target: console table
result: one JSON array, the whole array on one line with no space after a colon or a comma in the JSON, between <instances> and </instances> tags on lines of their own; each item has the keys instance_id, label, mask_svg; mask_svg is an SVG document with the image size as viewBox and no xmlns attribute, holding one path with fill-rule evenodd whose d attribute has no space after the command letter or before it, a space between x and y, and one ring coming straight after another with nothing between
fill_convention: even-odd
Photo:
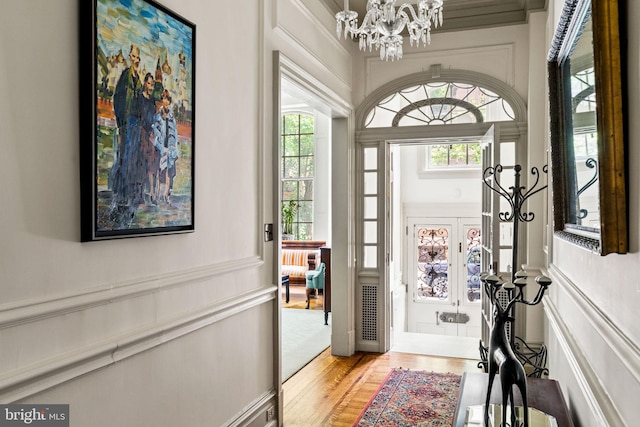
<instances>
[{"instance_id":1,"label":"console table","mask_svg":"<svg viewBox=\"0 0 640 427\"><path fill-rule=\"evenodd\" d=\"M529 408L535 408L554 417L559 427L574 427L558 382L550 379L527 378L527 392ZM455 418L452 427L465 427L466 412L469 406L484 405L488 386L488 373L465 372L462 377ZM502 396L499 375L496 375L493 386L490 403L502 404ZM519 392L514 390L514 400L516 406L522 406Z\"/></svg>"}]
</instances>

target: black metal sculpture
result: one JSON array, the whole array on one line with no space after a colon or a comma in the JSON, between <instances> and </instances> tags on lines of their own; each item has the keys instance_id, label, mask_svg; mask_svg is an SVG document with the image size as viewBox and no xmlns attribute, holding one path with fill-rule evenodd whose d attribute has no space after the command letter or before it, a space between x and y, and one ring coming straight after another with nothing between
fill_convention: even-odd
<instances>
[{"instance_id":1,"label":"black metal sculpture","mask_svg":"<svg viewBox=\"0 0 640 427\"><path fill-rule=\"evenodd\" d=\"M489 379L484 412L485 426L489 423L489 407L491 392L495 375L499 372L502 391L502 421L506 420L507 405L510 404L511 414L511 426L516 426L516 415L513 394L513 386L518 387L521 395L524 411L523 415L524 421L523 427L529 427L528 416L527 387L525 370L513 350L505 328L506 324L515 320L510 314L516 303L521 303L529 305L535 305L541 302L543 296L551 281L547 276L538 276L535 280L539 287L538 292L532 301L525 300L523 290L527 283L526 275L518 271L518 276L514 282L504 282L497 276L482 272L481 279L485 293L489 297L494 308L494 322L491 333L488 356L488 367ZM501 288L508 291L512 296L504 307L501 303L497 294Z\"/></svg>"}]
</instances>

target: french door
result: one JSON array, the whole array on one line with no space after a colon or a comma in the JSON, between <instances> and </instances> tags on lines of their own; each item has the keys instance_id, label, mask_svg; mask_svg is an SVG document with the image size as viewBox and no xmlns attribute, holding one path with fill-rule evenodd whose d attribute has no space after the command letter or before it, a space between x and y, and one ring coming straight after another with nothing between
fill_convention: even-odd
<instances>
[{"instance_id":1,"label":"french door","mask_svg":"<svg viewBox=\"0 0 640 427\"><path fill-rule=\"evenodd\" d=\"M408 255L409 280L408 305L408 332L414 332L455 336L480 337L481 314L480 305L481 294L479 277L480 269L481 237L479 219L471 218L409 218Z\"/></svg>"}]
</instances>

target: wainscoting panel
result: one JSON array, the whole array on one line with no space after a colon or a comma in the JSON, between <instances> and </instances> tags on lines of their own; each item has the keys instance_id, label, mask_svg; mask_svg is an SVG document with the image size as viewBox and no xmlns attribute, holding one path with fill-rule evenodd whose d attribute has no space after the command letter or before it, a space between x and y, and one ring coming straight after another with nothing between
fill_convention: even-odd
<instances>
[{"instance_id":1,"label":"wainscoting panel","mask_svg":"<svg viewBox=\"0 0 640 427\"><path fill-rule=\"evenodd\" d=\"M0 342L4 343L0 358L0 400L7 402L16 401L167 343L233 316L274 300L277 296L277 286L267 286L224 298L213 298L206 290L225 285L230 274L251 277L263 263L258 257L229 263L183 271L161 276L99 287L72 295L59 295L35 301L27 301L0 306ZM163 300L173 298L173 308Z\"/></svg>"},{"instance_id":2,"label":"wainscoting panel","mask_svg":"<svg viewBox=\"0 0 640 427\"><path fill-rule=\"evenodd\" d=\"M88 370L81 360L62 366L62 370L69 377L70 381L61 381L38 393L33 393L40 385L37 379L29 383L31 395L19 400L23 403L68 403L71 408L71 425L98 427L127 426L269 426L269 410L275 407L274 358L273 344L275 340L272 321L277 302L269 298L270 291L259 290L252 298L248 295L240 306L247 308L235 314L232 307L221 307L209 315L210 324L203 320L191 333L162 337L149 332L149 346L142 340L126 343L127 347L114 360ZM44 380L58 379L55 371L48 370ZM177 330L174 325L167 325L168 329Z\"/></svg>"},{"instance_id":3,"label":"wainscoting panel","mask_svg":"<svg viewBox=\"0 0 640 427\"><path fill-rule=\"evenodd\" d=\"M560 381L572 410L583 425L620 426L633 424L637 415L637 396L640 392L640 351L636 343L631 342L585 294L555 266L551 266L549 274L556 289L549 289L553 293L544 299L545 314L548 323L549 359L550 377Z\"/></svg>"}]
</instances>

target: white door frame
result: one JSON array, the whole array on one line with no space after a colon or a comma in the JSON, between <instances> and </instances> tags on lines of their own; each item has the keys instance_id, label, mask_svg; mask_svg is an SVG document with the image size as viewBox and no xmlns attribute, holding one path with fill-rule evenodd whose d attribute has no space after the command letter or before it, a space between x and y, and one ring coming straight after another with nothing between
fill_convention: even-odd
<instances>
[{"instance_id":1,"label":"white door frame","mask_svg":"<svg viewBox=\"0 0 640 427\"><path fill-rule=\"evenodd\" d=\"M356 143L356 225L365 224L364 211L365 195L364 173L376 172L378 181L376 190L378 229L376 265L372 267L364 267L365 250L363 226L356 228L356 270L355 274L356 308L356 351L387 352L391 347L392 310L391 303L393 296L388 276L391 234L391 218L390 177L391 169L389 152L391 144L423 144L425 139L440 138L456 138L475 137L479 140L495 123L479 123L470 125L418 126L398 129L394 128L377 128L358 131ZM514 141L517 146L516 158L522 158L526 151L526 126L519 126L514 122L505 122L496 127L496 137L501 141ZM364 169L365 153L366 148L377 148L376 165L374 169ZM376 333L363 335L363 328L367 323L376 327ZM375 308L371 308L369 301L375 301ZM476 212L482 211L478 205ZM402 134L402 139L397 137ZM460 216L466 216L463 212Z\"/></svg>"}]
</instances>

